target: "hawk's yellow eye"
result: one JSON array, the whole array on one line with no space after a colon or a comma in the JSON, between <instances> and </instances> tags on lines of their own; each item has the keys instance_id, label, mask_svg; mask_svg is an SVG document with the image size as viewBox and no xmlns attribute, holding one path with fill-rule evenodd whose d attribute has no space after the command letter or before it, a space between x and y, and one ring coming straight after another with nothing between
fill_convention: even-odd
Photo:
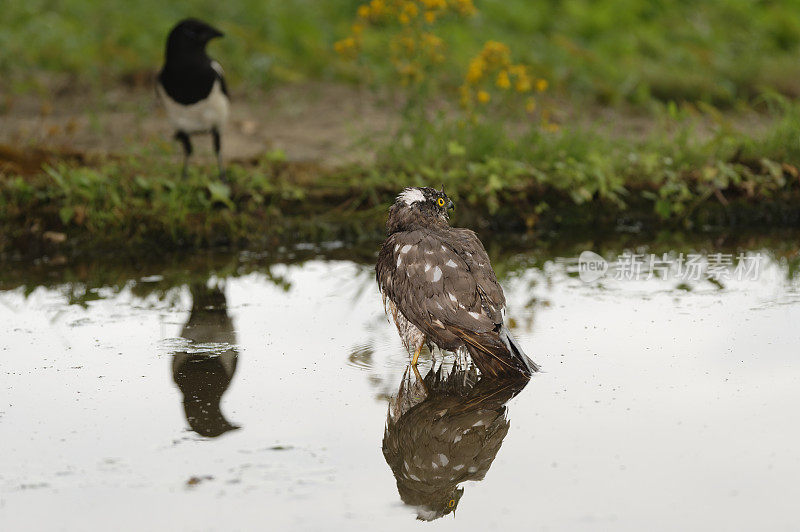
<instances>
[{"instance_id":1,"label":"hawk's yellow eye","mask_svg":"<svg viewBox=\"0 0 800 532\"><path fill-rule=\"evenodd\" d=\"M445 201L444 199L440 197L437 201L437 204L441 207L443 207L445 205Z\"/></svg>"}]
</instances>

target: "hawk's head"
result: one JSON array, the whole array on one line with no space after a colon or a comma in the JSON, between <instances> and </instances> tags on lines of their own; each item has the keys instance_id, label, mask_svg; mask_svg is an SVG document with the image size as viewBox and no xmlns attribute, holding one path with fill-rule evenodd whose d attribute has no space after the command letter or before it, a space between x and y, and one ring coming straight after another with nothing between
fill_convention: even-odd
<instances>
[{"instance_id":1,"label":"hawk's head","mask_svg":"<svg viewBox=\"0 0 800 532\"><path fill-rule=\"evenodd\" d=\"M387 222L387 228L390 234L397 231L408 230L421 226L428 226L434 224L448 224L449 220L448 211L454 209L454 204L444 192L443 189L437 190L431 187L406 187L397 197L390 210Z\"/></svg>"}]
</instances>

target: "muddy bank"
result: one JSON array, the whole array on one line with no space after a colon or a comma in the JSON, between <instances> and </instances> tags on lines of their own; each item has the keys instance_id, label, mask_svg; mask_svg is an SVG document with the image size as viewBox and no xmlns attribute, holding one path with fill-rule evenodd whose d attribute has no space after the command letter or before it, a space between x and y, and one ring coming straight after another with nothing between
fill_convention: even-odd
<instances>
[{"instance_id":1,"label":"muddy bank","mask_svg":"<svg viewBox=\"0 0 800 532\"><path fill-rule=\"evenodd\" d=\"M266 165L232 167L230 186L196 176L185 182L162 178L148 179L127 170L67 174L51 168L51 175L8 181L0 194L0 259L33 257L45 254L69 256L126 249L133 254L195 248L236 247L269 248L301 242L343 241L353 243L379 240L383 235L387 207L401 188L420 179L401 175L371 174L356 170L351 173L325 171L316 165L299 163L270 163ZM665 220L654 211L653 188L632 189L627 193L624 205L599 198L579 204L565 191L542 185L510 186L487 195L481 182L444 184L458 206L451 223L481 231L518 231L537 239L550 233L584 231L635 233L678 229L700 232L762 228L800 228L800 187L789 187L767 198L750 198L745 191L733 186L718 195L700 196L683 214Z\"/></svg>"}]
</instances>

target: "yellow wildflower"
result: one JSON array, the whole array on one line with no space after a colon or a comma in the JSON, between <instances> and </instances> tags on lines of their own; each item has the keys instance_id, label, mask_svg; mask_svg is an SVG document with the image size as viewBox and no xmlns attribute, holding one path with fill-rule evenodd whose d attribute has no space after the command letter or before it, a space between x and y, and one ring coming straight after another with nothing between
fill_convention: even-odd
<instances>
[{"instance_id":1,"label":"yellow wildflower","mask_svg":"<svg viewBox=\"0 0 800 532\"><path fill-rule=\"evenodd\" d=\"M527 92L531 90L531 84L529 79L526 75L525 77L520 76L515 84L515 89L519 92Z\"/></svg>"},{"instance_id":2,"label":"yellow wildflower","mask_svg":"<svg viewBox=\"0 0 800 532\"><path fill-rule=\"evenodd\" d=\"M356 40L352 37L348 37L339 41L334 44L334 48L336 52L342 55L350 55L354 53L357 48L358 44Z\"/></svg>"},{"instance_id":3,"label":"yellow wildflower","mask_svg":"<svg viewBox=\"0 0 800 532\"><path fill-rule=\"evenodd\" d=\"M509 64L510 50L507 45L497 41L488 41L484 46L484 48L481 54L485 59L487 63L505 66Z\"/></svg>"},{"instance_id":4,"label":"yellow wildflower","mask_svg":"<svg viewBox=\"0 0 800 532\"><path fill-rule=\"evenodd\" d=\"M380 18L384 14L385 10L385 4L383 0L371 0L369 5L370 11L370 15L374 18Z\"/></svg>"},{"instance_id":5,"label":"yellow wildflower","mask_svg":"<svg viewBox=\"0 0 800 532\"><path fill-rule=\"evenodd\" d=\"M435 22L436 18L436 13L433 11L427 11L424 13L424 17L425 21L429 24L433 24Z\"/></svg>"},{"instance_id":6,"label":"yellow wildflower","mask_svg":"<svg viewBox=\"0 0 800 532\"><path fill-rule=\"evenodd\" d=\"M548 84L547 80L543 79L538 79L536 82L536 90L539 92L543 92L548 88Z\"/></svg>"},{"instance_id":7,"label":"yellow wildflower","mask_svg":"<svg viewBox=\"0 0 800 532\"><path fill-rule=\"evenodd\" d=\"M486 66L484 60L479 56L470 61L467 73L465 78L468 83L475 84L480 81L483 76L484 71Z\"/></svg>"},{"instance_id":8,"label":"yellow wildflower","mask_svg":"<svg viewBox=\"0 0 800 532\"><path fill-rule=\"evenodd\" d=\"M424 46L429 48L434 49L440 48L443 44L442 39L432 33L425 32L421 34L420 39Z\"/></svg>"},{"instance_id":9,"label":"yellow wildflower","mask_svg":"<svg viewBox=\"0 0 800 532\"><path fill-rule=\"evenodd\" d=\"M370 7L367 5L360 5L357 10L357 14L360 18L364 18L365 19L369 17L370 13Z\"/></svg>"},{"instance_id":10,"label":"yellow wildflower","mask_svg":"<svg viewBox=\"0 0 800 532\"><path fill-rule=\"evenodd\" d=\"M477 98L479 102L484 104L489 102L491 98L490 94L486 91L484 90L479 90L477 93Z\"/></svg>"},{"instance_id":11,"label":"yellow wildflower","mask_svg":"<svg viewBox=\"0 0 800 532\"><path fill-rule=\"evenodd\" d=\"M499 72L499 73L496 79L496 85L502 89L506 89L510 88L511 84L507 70L503 70Z\"/></svg>"},{"instance_id":12,"label":"yellow wildflower","mask_svg":"<svg viewBox=\"0 0 800 532\"><path fill-rule=\"evenodd\" d=\"M455 10L460 14L465 15L470 15L475 14L476 10L471 0L451 0L452 5Z\"/></svg>"},{"instance_id":13,"label":"yellow wildflower","mask_svg":"<svg viewBox=\"0 0 800 532\"><path fill-rule=\"evenodd\" d=\"M526 112L531 113L533 113L536 109L536 102L534 98L533 97L529 97L526 101L525 108Z\"/></svg>"},{"instance_id":14,"label":"yellow wildflower","mask_svg":"<svg viewBox=\"0 0 800 532\"><path fill-rule=\"evenodd\" d=\"M515 64L508 67L509 74L512 76L517 77L527 76L527 68L523 65Z\"/></svg>"},{"instance_id":15,"label":"yellow wildflower","mask_svg":"<svg viewBox=\"0 0 800 532\"><path fill-rule=\"evenodd\" d=\"M420 34L420 46L430 60L434 63L440 63L444 61L444 55L441 51L443 47L443 43L442 39L432 33L426 32Z\"/></svg>"}]
</instances>

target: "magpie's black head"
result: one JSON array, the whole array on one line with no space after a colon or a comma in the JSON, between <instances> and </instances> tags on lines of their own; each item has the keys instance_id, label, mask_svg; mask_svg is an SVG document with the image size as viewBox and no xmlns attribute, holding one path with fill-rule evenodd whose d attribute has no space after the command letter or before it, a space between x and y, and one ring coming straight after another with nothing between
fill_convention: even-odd
<instances>
[{"instance_id":1,"label":"magpie's black head","mask_svg":"<svg viewBox=\"0 0 800 532\"><path fill-rule=\"evenodd\" d=\"M202 52L209 41L213 39L224 35L222 32L206 23L194 18L188 18L179 22L171 31L167 40L167 54L176 53L181 53Z\"/></svg>"}]
</instances>

